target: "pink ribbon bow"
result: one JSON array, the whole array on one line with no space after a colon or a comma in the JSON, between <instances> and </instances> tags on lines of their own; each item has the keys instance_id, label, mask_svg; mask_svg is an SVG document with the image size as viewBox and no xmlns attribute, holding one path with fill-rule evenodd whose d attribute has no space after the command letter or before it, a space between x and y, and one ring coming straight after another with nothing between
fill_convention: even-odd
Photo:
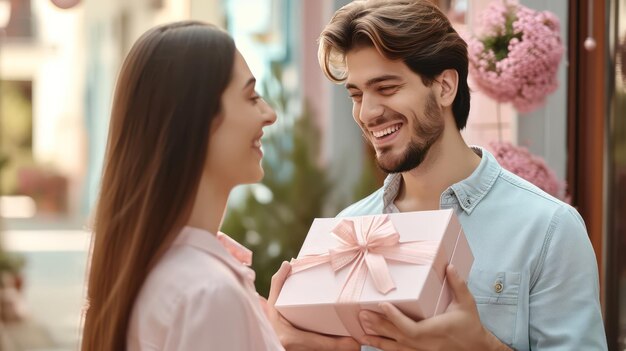
<instances>
[{"instance_id":1,"label":"pink ribbon bow","mask_svg":"<svg viewBox=\"0 0 626 351\"><path fill-rule=\"evenodd\" d=\"M416 241L400 243L400 236L387 215L358 217L352 220L344 219L330 232L339 239L339 245L331 249L326 253L307 255L291 261L292 269L292 274L329 262L335 273L350 264L350 270L341 290L338 300L340 305L357 301L361 294L368 274L369 273L376 288L380 293L385 294L396 288L388 268L386 260L390 260L415 264L430 264L436 255L437 241ZM338 308L339 315L349 332L356 337L363 335L364 333L355 317L358 311L351 308L345 311Z\"/></svg>"}]
</instances>

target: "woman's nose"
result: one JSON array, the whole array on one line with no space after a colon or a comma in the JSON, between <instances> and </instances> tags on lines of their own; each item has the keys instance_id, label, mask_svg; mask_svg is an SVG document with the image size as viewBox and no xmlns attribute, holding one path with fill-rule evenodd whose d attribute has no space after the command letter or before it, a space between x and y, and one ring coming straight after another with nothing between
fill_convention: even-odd
<instances>
[{"instance_id":1,"label":"woman's nose","mask_svg":"<svg viewBox=\"0 0 626 351\"><path fill-rule=\"evenodd\" d=\"M261 102L262 106L261 107L261 111L265 120L264 126L265 125L270 125L276 122L277 118L277 114L276 113L269 105L262 98Z\"/></svg>"}]
</instances>

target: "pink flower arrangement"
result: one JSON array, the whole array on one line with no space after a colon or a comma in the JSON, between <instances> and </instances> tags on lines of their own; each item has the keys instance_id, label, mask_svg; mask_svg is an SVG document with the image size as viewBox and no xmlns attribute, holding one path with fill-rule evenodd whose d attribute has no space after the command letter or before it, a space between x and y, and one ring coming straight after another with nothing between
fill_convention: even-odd
<instances>
[{"instance_id":1,"label":"pink flower arrangement","mask_svg":"<svg viewBox=\"0 0 626 351\"><path fill-rule=\"evenodd\" d=\"M507 142L491 142L490 146L496 159L502 167L530 182L549 194L565 202L569 203L569 199L566 195L566 183L558 179L552 170L547 166L545 162L541 157L531 154L527 148L515 146Z\"/></svg>"},{"instance_id":2,"label":"pink flower arrangement","mask_svg":"<svg viewBox=\"0 0 626 351\"><path fill-rule=\"evenodd\" d=\"M478 37L471 38L468 45L470 69L477 87L487 95L499 102L511 102L519 112L529 112L544 104L546 96L555 91L558 86L556 74L564 49L560 36L560 26L558 18L551 12L533 10L514 2L504 0L491 2L482 14L483 27Z\"/></svg>"}]
</instances>

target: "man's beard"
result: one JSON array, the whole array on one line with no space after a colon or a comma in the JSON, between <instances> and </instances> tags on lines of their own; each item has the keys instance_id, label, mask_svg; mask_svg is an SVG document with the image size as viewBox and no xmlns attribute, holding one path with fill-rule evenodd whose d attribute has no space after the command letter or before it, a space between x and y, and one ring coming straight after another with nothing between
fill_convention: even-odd
<instances>
[{"instance_id":1,"label":"man's beard","mask_svg":"<svg viewBox=\"0 0 626 351\"><path fill-rule=\"evenodd\" d=\"M443 116L432 91L428 97L424 112L424 120L419 122L415 116L414 121L415 126L413 135L403 154L396 158L390 155L384 156L390 151L383 149L379 150L377 154L376 161L378 167L387 173L400 173L409 171L416 168L423 162L431 148L443 134L444 126Z\"/></svg>"}]
</instances>

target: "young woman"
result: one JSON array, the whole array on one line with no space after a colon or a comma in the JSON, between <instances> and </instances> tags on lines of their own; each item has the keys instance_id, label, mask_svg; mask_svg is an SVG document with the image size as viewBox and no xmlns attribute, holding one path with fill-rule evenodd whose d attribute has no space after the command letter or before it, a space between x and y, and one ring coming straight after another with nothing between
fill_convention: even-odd
<instances>
[{"instance_id":1,"label":"young woman","mask_svg":"<svg viewBox=\"0 0 626 351\"><path fill-rule=\"evenodd\" d=\"M261 141L264 127L274 123L276 115L255 91L255 79L228 34L211 25L189 21L160 26L148 31L135 43L122 67L115 93L101 193L96 213L88 292L89 306L85 317L82 350L282 350L279 341L265 317L253 284L254 273L238 260L249 256L247 251L218 233L229 193L238 184L257 182L263 177Z\"/></svg>"}]
</instances>

